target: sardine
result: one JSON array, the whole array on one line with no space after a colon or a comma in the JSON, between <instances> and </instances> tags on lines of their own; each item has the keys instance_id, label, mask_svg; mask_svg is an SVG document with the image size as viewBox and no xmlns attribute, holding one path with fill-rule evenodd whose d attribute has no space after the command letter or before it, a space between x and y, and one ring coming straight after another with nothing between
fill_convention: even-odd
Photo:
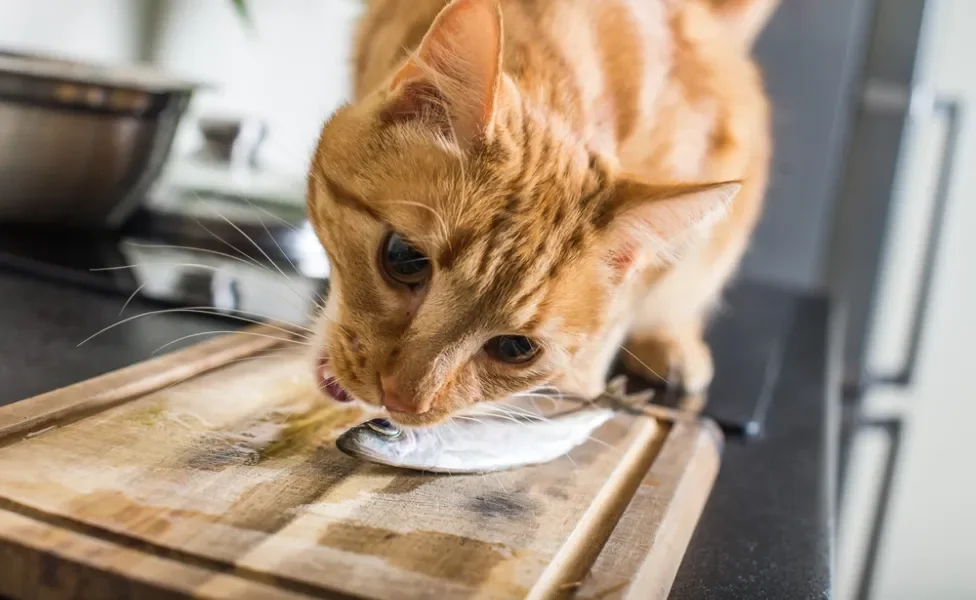
<instances>
[{"instance_id":1,"label":"sardine","mask_svg":"<svg viewBox=\"0 0 976 600\"><path fill-rule=\"evenodd\" d=\"M338 449L351 456L374 463L423 471L455 474L489 472L548 462L563 455L588 440L593 432L621 410L633 412L651 399L653 392L625 395L625 376L612 379L601 396L590 400L579 398L585 405L542 419L536 416L507 414L504 418L479 415L477 420L461 419L433 427L421 428L403 428L385 419L374 419L346 431L335 441Z\"/></svg>"}]
</instances>

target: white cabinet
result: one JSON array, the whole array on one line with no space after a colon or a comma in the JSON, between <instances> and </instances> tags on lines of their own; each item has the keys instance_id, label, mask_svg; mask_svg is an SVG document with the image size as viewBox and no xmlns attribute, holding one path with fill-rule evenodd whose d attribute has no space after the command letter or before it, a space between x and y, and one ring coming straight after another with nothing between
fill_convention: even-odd
<instances>
[{"instance_id":1,"label":"white cabinet","mask_svg":"<svg viewBox=\"0 0 976 600\"><path fill-rule=\"evenodd\" d=\"M886 374L900 367L904 356L937 184L943 143L949 133L942 115L931 111L931 97L953 98L960 102L964 115L955 131L959 140L954 172L949 187L949 201L931 288L931 299L914 379L908 387L877 387L864 398L866 414L901 414L905 423L903 458L899 462L872 595L875 599L894 600L922 598L976 598L976 555L971 542L976 535L976 452L971 443L976 416L976 206L976 126L976 35L976 3L971 0L938 0L921 64L918 101L902 148L896 180L895 200L868 354L869 372ZM858 532L864 533L866 498L877 489L886 447L870 432L859 437L847 482L842 550L850 555L860 544ZM844 581L847 564L839 567Z\"/></svg>"}]
</instances>

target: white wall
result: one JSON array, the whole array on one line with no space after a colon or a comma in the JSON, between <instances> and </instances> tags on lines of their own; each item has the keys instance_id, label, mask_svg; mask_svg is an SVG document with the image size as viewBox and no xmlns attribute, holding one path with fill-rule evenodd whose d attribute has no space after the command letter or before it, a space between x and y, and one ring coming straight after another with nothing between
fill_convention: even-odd
<instances>
[{"instance_id":1,"label":"white wall","mask_svg":"<svg viewBox=\"0 0 976 600\"><path fill-rule=\"evenodd\" d=\"M201 94L194 112L229 112L261 118L269 124L269 137L261 157L276 169L303 173L323 120L348 97L351 36L354 20L362 9L359 0L250 0L255 27L249 30L231 9L229 0L170 0L162 16L155 60L167 69L216 86L214 91Z\"/></svg>"},{"instance_id":2,"label":"white wall","mask_svg":"<svg viewBox=\"0 0 976 600\"><path fill-rule=\"evenodd\" d=\"M0 49L38 51L105 63L131 63L143 55L147 14L156 21L153 61L168 71L213 86L198 95L176 147L176 154L188 150L194 141L192 118L204 112L232 113L260 118L269 125L269 136L260 155L270 167L300 176L307 166L307 160L323 120L349 95L349 60L353 22L363 7L359 0L250 0L254 26L250 30L232 10L230 0L0 0Z\"/></svg>"},{"instance_id":3,"label":"white wall","mask_svg":"<svg viewBox=\"0 0 976 600\"><path fill-rule=\"evenodd\" d=\"M138 14L144 5L141 0L0 0L0 48L7 50L23 50L37 52L62 54L83 59L114 63L130 61L138 51Z\"/></svg>"}]
</instances>

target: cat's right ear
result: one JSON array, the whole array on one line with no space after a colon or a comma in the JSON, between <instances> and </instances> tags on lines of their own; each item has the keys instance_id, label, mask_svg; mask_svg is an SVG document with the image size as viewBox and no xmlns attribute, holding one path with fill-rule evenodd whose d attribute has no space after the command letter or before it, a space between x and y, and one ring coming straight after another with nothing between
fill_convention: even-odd
<instances>
[{"instance_id":1,"label":"cat's right ear","mask_svg":"<svg viewBox=\"0 0 976 600\"><path fill-rule=\"evenodd\" d=\"M464 150L474 147L492 130L502 72L502 16L497 0L454 0L440 12L417 50L393 77L390 84L391 99L381 115L387 121L426 120L448 132Z\"/></svg>"},{"instance_id":2,"label":"cat's right ear","mask_svg":"<svg viewBox=\"0 0 976 600\"><path fill-rule=\"evenodd\" d=\"M649 185L636 180L624 178L618 183L606 208L609 225L606 236L608 261L613 268L617 277L622 278L644 264L647 259L670 262L677 258L685 245L694 243L709 232L712 225L727 212L742 183L737 181L669 186Z\"/></svg>"}]
</instances>

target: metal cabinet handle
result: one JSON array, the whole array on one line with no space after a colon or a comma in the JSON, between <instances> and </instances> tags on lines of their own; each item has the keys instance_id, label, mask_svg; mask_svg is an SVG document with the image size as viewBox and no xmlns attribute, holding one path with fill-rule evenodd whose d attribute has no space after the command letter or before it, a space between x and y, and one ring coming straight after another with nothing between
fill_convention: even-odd
<instances>
[{"instance_id":1,"label":"metal cabinet handle","mask_svg":"<svg viewBox=\"0 0 976 600\"><path fill-rule=\"evenodd\" d=\"M889 445L874 515L870 526L868 542L862 564L855 597L858 600L870 600L880 547L884 535L896 471L903 447L903 422L900 417L861 421L857 426L858 429L870 429L879 430L889 437Z\"/></svg>"},{"instance_id":2,"label":"metal cabinet handle","mask_svg":"<svg viewBox=\"0 0 976 600\"><path fill-rule=\"evenodd\" d=\"M933 110L944 117L946 125L946 133L941 150L941 158L930 224L927 232L921 273L919 279L915 303L911 318L907 348L902 364L895 372L869 377L871 383L887 385L907 386L912 383L916 369L931 299L932 286L940 250L959 141L960 127L964 109L958 99L941 98L934 101Z\"/></svg>"}]
</instances>

